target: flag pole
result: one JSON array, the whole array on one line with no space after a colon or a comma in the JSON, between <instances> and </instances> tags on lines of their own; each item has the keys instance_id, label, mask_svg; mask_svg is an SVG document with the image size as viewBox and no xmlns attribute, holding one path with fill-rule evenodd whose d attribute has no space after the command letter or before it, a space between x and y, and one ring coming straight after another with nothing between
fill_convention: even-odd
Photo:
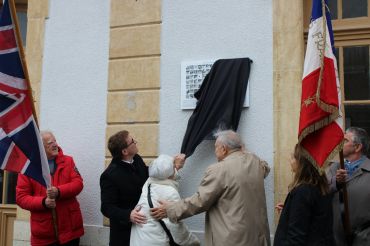
<instances>
[{"instance_id":1,"label":"flag pole","mask_svg":"<svg viewBox=\"0 0 370 246\"><path fill-rule=\"evenodd\" d=\"M24 73L25 79L27 86L27 91L28 95L31 100L31 104L33 116L35 122L37 126L38 129L40 127L39 126L35 108L34 104L34 100L32 92L28 70L26 63L25 52L24 52L22 40L19 27L14 0L9 0L9 6L11 13L12 20L14 24L14 28L16 37L17 46L19 50L20 57L22 68ZM58 232L57 221L56 212L55 208L50 209L52 210L53 226L56 239L58 240Z\"/></svg>"},{"instance_id":2,"label":"flag pole","mask_svg":"<svg viewBox=\"0 0 370 246\"><path fill-rule=\"evenodd\" d=\"M348 198L348 194L347 190L346 183L343 183L343 186L341 191L343 196L343 205L344 207L342 217L343 228L344 228L346 238L348 245L352 245L351 229L349 215ZM323 21L323 27L325 40L324 44L324 48L321 59L321 67L320 71L319 84L321 84L322 74L323 70L324 56L326 47L326 29L327 25L326 10L326 5L325 0L321 0L322 11ZM340 162L340 168L345 170L344 163L343 149L339 152ZM342 97L340 97L341 105L343 105L343 101ZM319 89L320 89L318 85L317 95L319 95ZM341 111L341 108L337 109Z\"/></svg>"},{"instance_id":3,"label":"flag pole","mask_svg":"<svg viewBox=\"0 0 370 246\"><path fill-rule=\"evenodd\" d=\"M343 216L342 220L345 233L347 242L350 245L352 245L351 229L350 224L349 214L348 201L348 194L346 184L346 182L343 183L342 191L341 191L343 195L343 203L344 207ZM344 162L343 150L341 150L339 154L340 158L340 167L341 169L345 169Z\"/></svg>"},{"instance_id":4,"label":"flag pole","mask_svg":"<svg viewBox=\"0 0 370 246\"><path fill-rule=\"evenodd\" d=\"M352 246L351 229L349 215L348 198L348 194L346 184L344 181L341 192L343 196L343 205L344 207L342 217L343 228L344 228L346 239L348 244ZM321 0L322 5L322 9L324 30L326 30L327 21L326 14L326 7L325 0ZM345 169L344 162L343 149L339 152L340 162L340 167L341 169ZM340 98L341 102L341 105L343 105L343 101L341 96ZM321 73L323 69L321 69L320 72L320 76L321 78ZM326 32L324 32L324 36L326 37ZM324 55L323 53L322 57L322 59ZM322 60L322 64L323 62L323 58Z\"/></svg>"}]
</instances>

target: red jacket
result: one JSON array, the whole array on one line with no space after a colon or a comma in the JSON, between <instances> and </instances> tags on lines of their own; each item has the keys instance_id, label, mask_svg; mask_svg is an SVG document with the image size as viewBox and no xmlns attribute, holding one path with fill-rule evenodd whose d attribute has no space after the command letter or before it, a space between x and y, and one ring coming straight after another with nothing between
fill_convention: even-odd
<instances>
[{"instance_id":1,"label":"red jacket","mask_svg":"<svg viewBox=\"0 0 370 246\"><path fill-rule=\"evenodd\" d=\"M59 153L55 160L56 164L56 170L52 178L52 185L59 189L59 196L56 200L56 209L59 243L62 244L74 239L81 237L84 233L82 217L79 204L76 197L83 189L83 181L76 167L72 157L64 155L59 147ZM31 217L30 221L31 225L31 244L41 246L51 244L56 242L53 225L52 214L51 209L44 207L43 200L46 196L46 188L32 179L24 175L20 174L18 178L16 190L16 202L21 208L31 211Z\"/></svg>"}]
</instances>

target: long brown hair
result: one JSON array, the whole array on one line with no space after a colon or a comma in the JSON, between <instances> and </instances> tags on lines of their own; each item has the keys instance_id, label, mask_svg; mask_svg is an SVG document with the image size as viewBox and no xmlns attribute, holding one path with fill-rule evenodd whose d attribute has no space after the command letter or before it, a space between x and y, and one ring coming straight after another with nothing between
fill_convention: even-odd
<instances>
[{"instance_id":1,"label":"long brown hair","mask_svg":"<svg viewBox=\"0 0 370 246\"><path fill-rule=\"evenodd\" d=\"M296 144L294 152L294 157L297 162L297 169L294 176L293 180L289 186L290 191L296 187L300 185L305 184L316 186L320 189L322 195L325 195L329 193L328 181L324 172L321 176L316 166L315 168L312 163L302 154L302 147L298 144Z\"/></svg>"}]
</instances>

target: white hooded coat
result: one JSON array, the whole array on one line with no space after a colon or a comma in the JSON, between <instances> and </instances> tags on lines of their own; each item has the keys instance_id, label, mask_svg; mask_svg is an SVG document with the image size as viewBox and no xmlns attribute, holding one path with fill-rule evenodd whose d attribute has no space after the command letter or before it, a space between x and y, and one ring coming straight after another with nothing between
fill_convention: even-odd
<instances>
[{"instance_id":1,"label":"white hooded coat","mask_svg":"<svg viewBox=\"0 0 370 246\"><path fill-rule=\"evenodd\" d=\"M163 178L163 174L168 175L172 175L173 171L169 173L168 168L173 168L173 158L170 162L170 167L167 163L169 159L161 156L154 161L149 168L149 174L150 176L142 188L142 193L137 206L141 206L141 211L147 218L147 223L142 225L133 224L131 229L130 246L137 246L149 245L154 246L165 246L169 245L169 239L159 222L150 216L150 209L147 198L148 192L148 185L151 184L151 197L154 207L159 206L158 200L177 201L181 199L178 190L178 182L172 179L163 179L153 178L156 177ZM175 242L180 245L196 246L200 245L199 239L189 231L187 227L183 222L171 223L167 218L163 220L170 232Z\"/></svg>"}]
</instances>

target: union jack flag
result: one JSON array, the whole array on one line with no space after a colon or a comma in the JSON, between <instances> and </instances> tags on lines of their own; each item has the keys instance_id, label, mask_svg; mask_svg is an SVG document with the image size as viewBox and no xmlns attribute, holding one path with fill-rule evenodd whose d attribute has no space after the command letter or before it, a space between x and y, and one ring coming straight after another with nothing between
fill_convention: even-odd
<instances>
[{"instance_id":1,"label":"union jack flag","mask_svg":"<svg viewBox=\"0 0 370 246\"><path fill-rule=\"evenodd\" d=\"M22 65L19 48L22 42L17 40L15 27L13 19L17 16L12 16L8 0L6 0L0 14L0 168L6 170L23 174L32 178L45 186L50 186L50 175L48 163L37 125L33 116L32 105L32 101Z\"/></svg>"}]
</instances>

